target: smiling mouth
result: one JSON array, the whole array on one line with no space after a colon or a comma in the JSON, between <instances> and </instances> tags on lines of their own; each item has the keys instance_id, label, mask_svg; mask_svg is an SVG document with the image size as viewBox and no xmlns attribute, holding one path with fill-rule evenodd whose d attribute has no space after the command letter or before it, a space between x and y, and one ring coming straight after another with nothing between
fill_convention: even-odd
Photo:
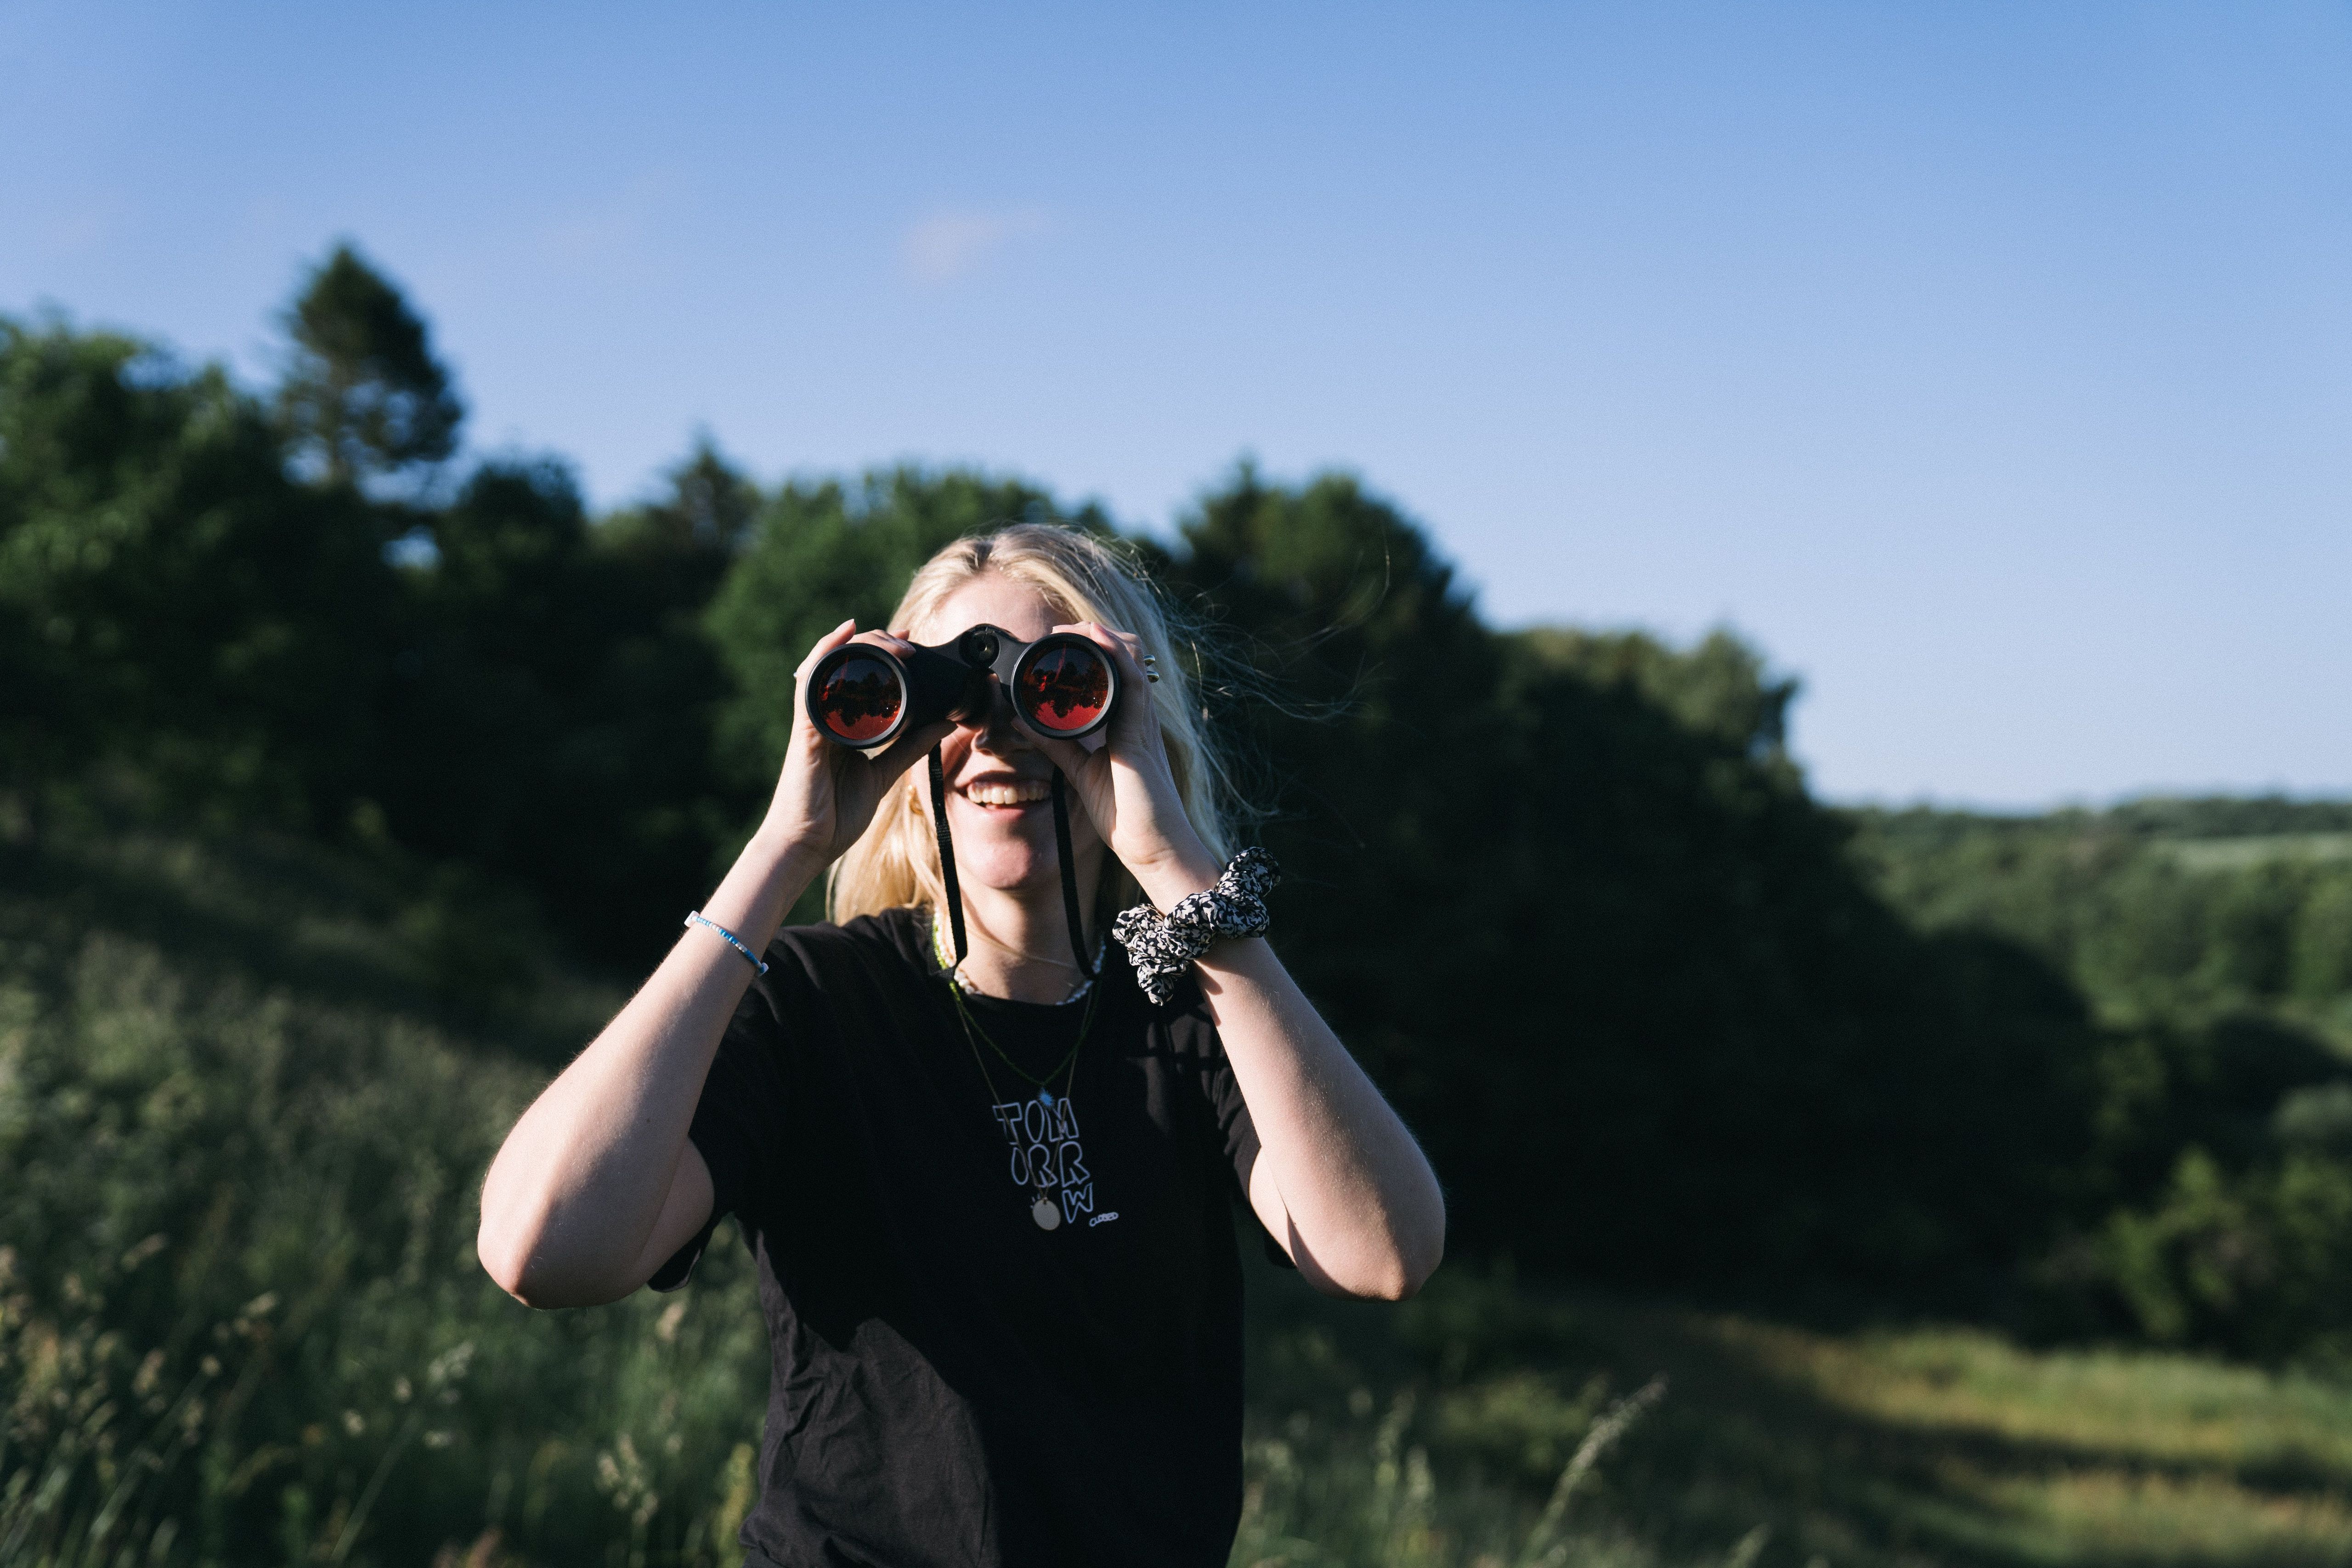
<instances>
[{"instance_id":1,"label":"smiling mouth","mask_svg":"<svg viewBox=\"0 0 2352 1568\"><path fill-rule=\"evenodd\" d=\"M978 782L961 786L959 791L972 804L985 808L1015 810L1045 801L1051 793L1047 781L1024 779L1017 781L992 781Z\"/></svg>"}]
</instances>

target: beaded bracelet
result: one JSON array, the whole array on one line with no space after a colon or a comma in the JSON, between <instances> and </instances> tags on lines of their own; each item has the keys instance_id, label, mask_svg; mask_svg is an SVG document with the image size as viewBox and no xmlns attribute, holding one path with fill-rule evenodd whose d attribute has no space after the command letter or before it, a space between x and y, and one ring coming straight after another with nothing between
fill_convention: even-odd
<instances>
[{"instance_id":1,"label":"beaded bracelet","mask_svg":"<svg viewBox=\"0 0 2352 1568\"><path fill-rule=\"evenodd\" d=\"M1142 989L1155 1005L1165 1005L1173 994L1177 982L1189 965L1219 940L1263 936L1271 921L1264 896L1280 882L1280 868L1264 849L1253 847L1237 853L1211 889L1181 898L1164 917L1147 902L1122 912L1114 922L1113 933L1128 953Z\"/></svg>"},{"instance_id":2,"label":"beaded bracelet","mask_svg":"<svg viewBox=\"0 0 2352 1568\"><path fill-rule=\"evenodd\" d=\"M682 924L689 926L699 924L714 931L753 965L758 975L764 976L770 966L757 955L735 933L707 919L698 910L688 913Z\"/></svg>"}]
</instances>

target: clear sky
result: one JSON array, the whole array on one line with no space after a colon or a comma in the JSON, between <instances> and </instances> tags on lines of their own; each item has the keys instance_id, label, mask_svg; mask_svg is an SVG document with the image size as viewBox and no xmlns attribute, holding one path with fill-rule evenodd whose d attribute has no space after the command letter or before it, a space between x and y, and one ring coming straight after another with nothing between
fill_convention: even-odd
<instances>
[{"instance_id":1,"label":"clear sky","mask_svg":"<svg viewBox=\"0 0 2352 1568\"><path fill-rule=\"evenodd\" d=\"M560 451L605 505L645 494L702 428L763 480L909 458L1016 471L1158 530L1245 452L1277 478L1348 467L1430 527L1497 622L1645 626L1679 639L1728 623L1805 681L1795 741L1817 788L1833 797L2031 805L2164 788L2352 792L2352 12L2339 5L234 5L0 2L0 313L60 310L266 374L277 307L335 237L351 237L409 289L463 380L475 448Z\"/></svg>"}]
</instances>

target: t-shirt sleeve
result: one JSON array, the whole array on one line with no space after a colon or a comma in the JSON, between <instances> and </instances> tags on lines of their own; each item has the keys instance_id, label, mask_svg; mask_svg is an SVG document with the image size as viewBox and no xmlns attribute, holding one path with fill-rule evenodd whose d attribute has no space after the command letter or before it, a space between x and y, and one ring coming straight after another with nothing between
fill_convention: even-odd
<instances>
[{"instance_id":1,"label":"t-shirt sleeve","mask_svg":"<svg viewBox=\"0 0 2352 1568\"><path fill-rule=\"evenodd\" d=\"M774 965L770 979L756 983L740 1005L710 1066L688 1134L709 1171L713 1189L712 1211L703 1226L651 1276L647 1285L656 1291L675 1290L686 1284L721 1217L739 1213L751 1195L763 1189L763 1160L780 1125L783 1109L782 1035L772 981L781 975L782 965Z\"/></svg>"}]
</instances>

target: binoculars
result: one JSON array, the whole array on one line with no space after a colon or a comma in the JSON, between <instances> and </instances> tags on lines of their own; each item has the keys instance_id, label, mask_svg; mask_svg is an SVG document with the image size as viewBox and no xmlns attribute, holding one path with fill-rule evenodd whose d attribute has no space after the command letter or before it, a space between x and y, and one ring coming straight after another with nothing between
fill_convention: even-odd
<instances>
[{"instance_id":1,"label":"binoculars","mask_svg":"<svg viewBox=\"0 0 2352 1568\"><path fill-rule=\"evenodd\" d=\"M917 647L907 657L871 644L852 642L827 653L812 673L805 698L808 715L821 734L837 743L864 751L886 745L903 732L943 719L984 723L1001 687L1009 696L1016 715L1040 735L1060 740L1080 740L1107 724L1118 696L1118 674L1108 654L1094 642L1076 633L1056 633L1025 643L999 627L981 623L942 645Z\"/></svg>"}]
</instances>

